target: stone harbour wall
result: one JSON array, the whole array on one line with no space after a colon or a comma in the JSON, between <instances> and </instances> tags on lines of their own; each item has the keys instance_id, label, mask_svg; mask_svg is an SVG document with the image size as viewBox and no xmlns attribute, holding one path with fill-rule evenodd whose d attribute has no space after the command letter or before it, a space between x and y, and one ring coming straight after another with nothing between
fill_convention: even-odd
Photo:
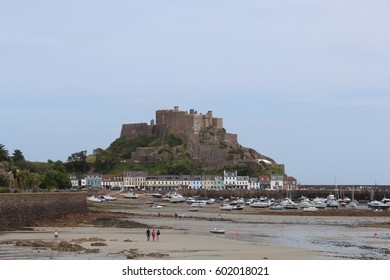
<instances>
[{"instance_id":1,"label":"stone harbour wall","mask_svg":"<svg viewBox=\"0 0 390 280\"><path fill-rule=\"evenodd\" d=\"M0 231L18 229L34 226L34 223L38 221L49 220L53 220L71 214L82 214L87 213L88 209L87 210L86 193L33 193L25 194L17 193L15 194L0 194Z\"/></svg>"}]
</instances>

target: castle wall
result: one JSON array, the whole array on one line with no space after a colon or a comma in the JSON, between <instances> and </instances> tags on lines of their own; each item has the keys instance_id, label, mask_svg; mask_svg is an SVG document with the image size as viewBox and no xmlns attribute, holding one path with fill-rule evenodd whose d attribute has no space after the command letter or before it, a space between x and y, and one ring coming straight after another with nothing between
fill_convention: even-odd
<instances>
[{"instance_id":1,"label":"castle wall","mask_svg":"<svg viewBox=\"0 0 390 280\"><path fill-rule=\"evenodd\" d=\"M238 146L237 134L226 133L224 136L224 141L227 146L236 147Z\"/></svg>"},{"instance_id":2,"label":"castle wall","mask_svg":"<svg viewBox=\"0 0 390 280\"><path fill-rule=\"evenodd\" d=\"M192 117L188 113L183 111L169 110L157 110L156 113L156 130L157 136L163 138L170 134L193 133L194 129L194 123Z\"/></svg>"},{"instance_id":3,"label":"castle wall","mask_svg":"<svg viewBox=\"0 0 390 280\"><path fill-rule=\"evenodd\" d=\"M123 137L134 138L141 136L148 136L152 135L152 126L145 123L139 123L135 124L123 124L122 126L121 135L119 136Z\"/></svg>"},{"instance_id":4,"label":"castle wall","mask_svg":"<svg viewBox=\"0 0 390 280\"><path fill-rule=\"evenodd\" d=\"M205 127L205 119L203 115L189 115L192 116L193 122L194 123L193 128L193 133L198 134L199 134L200 130L204 127Z\"/></svg>"},{"instance_id":5,"label":"castle wall","mask_svg":"<svg viewBox=\"0 0 390 280\"><path fill-rule=\"evenodd\" d=\"M193 108L189 112L183 111L179 111L179 107L175 106L174 110L156 110L156 122L152 121L150 125L145 123L127 124L123 124L120 136L123 137L134 138L146 135L152 135L154 129L157 136L163 138L170 134L174 134L186 138L185 135L194 134L199 134L200 131L205 128L211 127L219 129L223 129L223 122L222 118L213 118L212 111L208 111L207 114L199 114Z\"/></svg>"},{"instance_id":6,"label":"castle wall","mask_svg":"<svg viewBox=\"0 0 390 280\"><path fill-rule=\"evenodd\" d=\"M71 214L82 214L87 213L88 209L87 210L86 193L40 193L18 194L10 194L0 194L0 231L15 229L34 226L34 222L45 220L53 220Z\"/></svg>"},{"instance_id":7,"label":"castle wall","mask_svg":"<svg viewBox=\"0 0 390 280\"><path fill-rule=\"evenodd\" d=\"M219 144L224 143L227 147L236 148L239 146L237 138L237 134L233 134L227 133L223 127L223 118L213 118L212 111L208 111L207 114L199 114L193 108L188 111L180 111L178 106L171 110L157 110L156 115L155 124L147 125L146 123L136 124L127 124L123 125L121 135L132 138L144 135L151 135L153 131L160 139L172 134L180 137L190 150L193 149L196 156L193 160L201 162L205 168L215 169L223 168L225 162L237 160L234 156L221 149ZM159 160L158 156L153 154L153 149L149 148L138 148L132 155L132 160L142 162L153 162Z\"/></svg>"},{"instance_id":8,"label":"castle wall","mask_svg":"<svg viewBox=\"0 0 390 280\"><path fill-rule=\"evenodd\" d=\"M221 118L212 118L212 126L217 128L218 129L223 129L223 119Z\"/></svg>"}]
</instances>

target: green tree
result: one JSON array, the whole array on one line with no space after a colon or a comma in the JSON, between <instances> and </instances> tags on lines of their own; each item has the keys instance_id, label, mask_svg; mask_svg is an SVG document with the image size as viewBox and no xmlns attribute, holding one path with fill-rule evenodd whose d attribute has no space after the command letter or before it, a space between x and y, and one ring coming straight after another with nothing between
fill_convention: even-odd
<instances>
[{"instance_id":1,"label":"green tree","mask_svg":"<svg viewBox=\"0 0 390 280\"><path fill-rule=\"evenodd\" d=\"M0 162L4 161L9 162L10 162L11 158L9 157L9 153L5 146L2 144L0 144Z\"/></svg>"},{"instance_id":2,"label":"green tree","mask_svg":"<svg viewBox=\"0 0 390 280\"><path fill-rule=\"evenodd\" d=\"M55 170L59 171L63 173L66 173L67 172L64 164L62 161L56 161L56 162L52 164L53 171L54 170Z\"/></svg>"},{"instance_id":3,"label":"green tree","mask_svg":"<svg viewBox=\"0 0 390 280\"><path fill-rule=\"evenodd\" d=\"M77 173L81 174L86 173L90 170L90 165L87 161L87 151L79 151L81 152L74 153L70 156L68 157L68 161L65 165L67 171L71 173Z\"/></svg>"},{"instance_id":4,"label":"green tree","mask_svg":"<svg viewBox=\"0 0 390 280\"><path fill-rule=\"evenodd\" d=\"M43 180L40 186L43 189L62 189L71 188L71 183L70 179L68 175L62 172L55 170L49 170L45 175Z\"/></svg>"},{"instance_id":5,"label":"green tree","mask_svg":"<svg viewBox=\"0 0 390 280\"><path fill-rule=\"evenodd\" d=\"M4 173L0 173L0 188L8 187L8 176Z\"/></svg>"},{"instance_id":6,"label":"green tree","mask_svg":"<svg viewBox=\"0 0 390 280\"><path fill-rule=\"evenodd\" d=\"M12 157L12 158L15 164L16 163L21 161L25 161L25 160L24 156L21 150L17 149L15 149L13 154Z\"/></svg>"},{"instance_id":7,"label":"green tree","mask_svg":"<svg viewBox=\"0 0 390 280\"><path fill-rule=\"evenodd\" d=\"M40 185L43 180L43 176L40 174L31 172L28 170L22 170L17 173L17 178L19 185L20 188L23 189L35 189Z\"/></svg>"},{"instance_id":8,"label":"green tree","mask_svg":"<svg viewBox=\"0 0 390 280\"><path fill-rule=\"evenodd\" d=\"M119 161L118 157L113 153L107 150L104 150L100 148L98 148L94 150L93 154L94 154L96 158L94 164L94 170L97 172L106 173L104 172L109 172Z\"/></svg>"}]
</instances>

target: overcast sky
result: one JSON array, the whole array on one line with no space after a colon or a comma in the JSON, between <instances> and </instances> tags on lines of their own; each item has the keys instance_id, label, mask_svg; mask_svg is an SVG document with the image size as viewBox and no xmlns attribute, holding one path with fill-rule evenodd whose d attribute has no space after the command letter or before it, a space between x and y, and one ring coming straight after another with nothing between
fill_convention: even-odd
<instances>
[{"instance_id":1,"label":"overcast sky","mask_svg":"<svg viewBox=\"0 0 390 280\"><path fill-rule=\"evenodd\" d=\"M146 1L117 0L103 1L92 0L42 1L2 0L0 4L0 141L12 154L15 149L20 149L27 160L35 161L60 160L65 161L72 153L86 150L90 153L97 148L106 148L118 137L123 123L151 122L157 109L170 109L177 105L183 110L196 109L200 114L212 110L214 116L223 118L226 131L237 134L240 144L254 149L285 165L287 174L293 176L303 184L390 184L390 127L390 1L331 1L248 0Z\"/></svg>"}]
</instances>

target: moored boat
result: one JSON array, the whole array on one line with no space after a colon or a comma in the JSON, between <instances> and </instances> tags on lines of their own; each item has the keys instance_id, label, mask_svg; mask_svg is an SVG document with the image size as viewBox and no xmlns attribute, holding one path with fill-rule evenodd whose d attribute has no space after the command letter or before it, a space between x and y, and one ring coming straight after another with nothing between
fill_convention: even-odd
<instances>
[{"instance_id":1,"label":"moored boat","mask_svg":"<svg viewBox=\"0 0 390 280\"><path fill-rule=\"evenodd\" d=\"M228 211L233 210L233 206L227 203L223 203L219 208L219 210L223 210Z\"/></svg>"},{"instance_id":2,"label":"moored boat","mask_svg":"<svg viewBox=\"0 0 390 280\"><path fill-rule=\"evenodd\" d=\"M317 212L319 209L313 206L311 206L303 208L303 211L308 212Z\"/></svg>"},{"instance_id":3,"label":"moored boat","mask_svg":"<svg viewBox=\"0 0 390 280\"><path fill-rule=\"evenodd\" d=\"M210 230L211 233L218 234L223 234L227 231L223 229L212 228L214 229Z\"/></svg>"},{"instance_id":4,"label":"moored boat","mask_svg":"<svg viewBox=\"0 0 390 280\"><path fill-rule=\"evenodd\" d=\"M169 200L169 202L174 203L178 203L185 202L185 198L180 194L174 194L176 195L172 195Z\"/></svg>"},{"instance_id":5,"label":"moored boat","mask_svg":"<svg viewBox=\"0 0 390 280\"><path fill-rule=\"evenodd\" d=\"M104 198L105 201L113 201L117 200L117 198L110 195L103 195L102 198Z\"/></svg>"},{"instance_id":6,"label":"moored boat","mask_svg":"<svg viewBox=\"0 0 390 280\"><path fill-rule=\"evenodd\" d=\"M268 208L271 210L282 210L285 208L280 204L275 204L277 205L272 205Z\"/></svg>"},{"instance_id":7,"label":"moored boat","mask_svg":"<svg viewBox=\"0 0 390 280\"><path fill-rule=\"evenodd\" d=\"M251 203L250 202L250 207L255 208L266 208L270 206L271 204L270 202L266 201L255 201Z\"/></svg>"},{"instance_id":8,"label":"moored boat","mask_svg":"<svg viewBox=\"0 0 390 280\"><path fill-rule=\"evenodd\" d=\"M299 207L299 205L290 199L288 198L287 198L281 202L281 205L286 209L298 209Z\"/></svg>"},{"instance_id":9,"label":"moored boat","mask_svg":"<svg viewBox=\"0 0 390 280\"><path fill-rule=\"evenodd\" d=\"M193 203L189 205L192 207L204 207L208 205L206 203L201 201L196 201L198 202L193 202Z\"/></svg>"},{"instance_id":10,"label":"moored boat","mask_svg":"<svg viewBox=\"0 0 390 280\"><path fill-rule=\"evenodd\" d=\"M209 198L211 199L208 199L206 203L209 204L213 204L215 201L215 199L213 198Z\"/></svg>"},{"instance_id":11,"label":"moored boat","mask_svg":"<svg viewBox=\"0 0 390 280\"><path fill-rule=\"evenodd\" d=\"M136 199L140 196L139 195L133 192L128 192L130 193L126 193L123 195L125 198Z\"/></svg>"},{"instance_id":12,"label":"moored boat","mask_svg":"<svg viewBox=\"0 0 390 280\"><path fill-rule=\"evenodd\" d=\"M98 197L94 195L93 195L91 196L90 196L86 198L88 200L86 201L93 202L98 202L98 203L106 201L102 198Z\"/></svg>"},{"instance_id":13,"label":"moored boat","mask_svg":"<svg viewBox=\"0 0 390 280\"><path fill-rule=\"evenodd\" d=\"M369 208L376 209L386 210L390 208L390 204L384 203L380 201L372 200L374 201L371 201L367 204Z\"/></svg>"},{"instance_id":14,"label":"moored boat","mask_svg":"<svg viewBox=\"0 0 390 280\"><path fill-rule=\"evenodd\" d=\"M234 205L232 209L233 210L243 210L244 208L244 206L239 204L235 205Z\"/></svg>"}]
</instances>

